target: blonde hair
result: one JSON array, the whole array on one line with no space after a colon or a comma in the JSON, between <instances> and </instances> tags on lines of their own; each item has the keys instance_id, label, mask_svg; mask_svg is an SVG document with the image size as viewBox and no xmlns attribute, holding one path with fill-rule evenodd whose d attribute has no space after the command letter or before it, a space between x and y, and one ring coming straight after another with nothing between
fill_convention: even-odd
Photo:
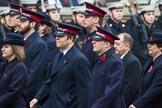
<instances>
[{"instance_id":1,"label":"blonde hair","mask_svg":"<svg viewBox=\"0 0 162 108\"><path fill-rule=\"evenodd\" d=\"M16 58L17 58L18 61L24 61L25 59L25 55L24 46L16 45L11 45L12 48Z\"/></svg>"}]
</instances>

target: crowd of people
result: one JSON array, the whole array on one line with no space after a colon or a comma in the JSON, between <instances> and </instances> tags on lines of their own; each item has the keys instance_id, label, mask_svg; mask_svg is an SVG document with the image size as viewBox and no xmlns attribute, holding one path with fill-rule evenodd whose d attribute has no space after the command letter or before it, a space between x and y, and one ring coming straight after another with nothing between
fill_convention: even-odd
<instances>
[{"instance_id":1,"label":"crowd of people","mask_svg":"<svg viewBox=\"0 0 162 108\"><path fill-rule=\"evenodd\" d=\"M161 108L162 96L162 23L162 15L156 20L155 13L155 6L149 4L149 2L145 0L135 0L130 8L131 15L130 19L123 23L123 11L126 5L126 3L120 1L116 2L110 2L107 4L108 8L107 12L96 5L94 1L89 2L83 0L76 6L71 7L72 14L71 18L71 22L66 22L60 12L60 8L62 8L61 2L58 2L50 0L44 1L43 5L37 4L37 0L21 0L22 5L18 4L14 2L10 3L8 8L0 9L0 46L1 50L0 55L0 108ZM161 13L162 14L162 2L159 2L158 6ZM105 22L105 15L109 15L108 19Z\"/></svg>"},{"instance_id":2,"label":"crowd of people","mask_svg":"<svg viewBox=\"0 0 162 108\"><path fill-rule=\"evenodd\" d=\"M54 0L52 1L59 2L61 3L63 7L70 7L71 5L75 6L79 6L80 3L84 1L85 0ZM105 7L107 2L111 2L112 0L88 0L88 2L93 3L96 5L104 7L104 5ZM20 3L24 4L24 2L22 1L28 1L26 0L6 0L4 1L0 1L0 6L7 6L9 2L13 2L18 4L22 4ZM41 0L34 0L31 2L36 1L37 3L37 5L41 5ZM49 1L51 0L42 0L45 2ZM115 1L120 1L118 0L113 0ZM29 3L30 0L27 2Z\"/></svg>"}]
</instances>

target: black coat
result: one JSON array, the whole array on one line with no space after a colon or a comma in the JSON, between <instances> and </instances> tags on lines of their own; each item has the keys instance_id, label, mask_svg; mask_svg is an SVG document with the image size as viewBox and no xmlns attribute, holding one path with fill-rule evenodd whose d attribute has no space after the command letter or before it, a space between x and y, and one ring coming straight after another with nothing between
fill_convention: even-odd
<instances>
[{"instance_id":1,"label":"black coat","mask_svg":"<svg viewBox=\"0 0 162 108\"><path fill-rule=\"evenodd\" d=\"M26 65L29 71L28 76L28 86L27 95L27 99L28 103L31 99L35 98L34 97L41 87L44 81L44 76L46 75L45 70L46 65L48 61L47 62L48 58L48 51L46 43L40 38L37 32L32 33L29 37L28 37L26 41L27 43L25 49L25 55L26 57L24 62Z\"/></svg>"},{"instance_id":2,"label":"black coat","mask_svg":"<svg viewBox=\"0 0 162 108\"><path fill-rule=\"evenodd\" d=\"M125 79L124 92L124 96L126 108L128 108L130 104L131 104L137 99L138 95L139 86L142 72L142 67L139 60L137 59L131 51L130 51L123 57L122 61L123 60L125 67Z\"/></svg>"},{"instance_id":3,"label":"black coat","mask_svg":"<svg viewBox=\"0 0 162 108\"><path fill-rule=\"evenodd\" d=\"M60 49L56 47L56 41L54 35L50 34L46 35L45 35L41 37L45 42L48 48L48 52L49 62L53 62L53 61L55 57L60 51Z\"/></svg>"},{"instance_id":4,"label":"black coat","mask_svg":"<svg viewBox=\"0 0 162 108\"><path fill-rule=\"evenodd\" d=\"M39 103L40 104L44 104L44 108L88 108L87 105L87 100L88 90L90 82L90 65L86 57L74 46L71 48L70 48L68 52L62 57L60 61L59 60L59 53L56 57L52 70L52 74L41 89L37 94L35 98L38 99Z\"/></svg>"},{"instance_id":5,"label":"black coat","mask_svg":"<svg viewBox=\"0 0 162 108\"><path fill-rule=\"evenodd\" d=\"M138 21L138 25L136 26L133 25L133 20L131 19L127 22L129 29L126 30L128 30L127 32L132 36L133 40L132 52L134 53L134 54L139 60L143 68L145 65L146 61L150 58L147 48L146 41L149 41L147 40L151 37L149 37L152 32L152 29L147 27L144 23L140 18L136 16L136 17ZM146 32L146 38L144 38L144 32L145 32ZM145 30L146 31L144 31L142 29L142 25L145 25L143 26Z\"/></svg>"},{"instance_id":6,"label":"black coat","mask_svg":"<svg viewBox=\"0 0 162 108\"><path fill-rule=\"evenodd\" d=\"M107 20L105 27L104 25L104 28L108 30L106 31L111 31L113 34L117 35L121 33L127 32L126 24L122 22L116 23L110 18ZM108 27L107 28L107 26L108 26ZM110 29L111 30L109 30L109 29Z\"/></svg>"},{"instance_id":7,"label":"black coat","mask_svg":"<svg viewBox=\"0 0 162 108\"><path fill-rule=\"evenodd\" d=\"M145 66L144 71L142 75L142 77L140 89L140 95L139 99L134 102L133 104L134 104L136 108L161 108L162 106L162 91L161 93L162 89L162 55L161 55L153 61L152 59L149 59Z\"/></svg>"},{"instance_id":8,"label":"black coat","mask_svg":"<svg viewBox=\"0 0 162 108\"><path fill-rule=\"evenodd\" d=\"M18 61L17 59L13 59L13 60L9 62L4 65L1 64L0 81L0 108L26 108L26 100L25 102L26 97L26 93L27 77L27 72L28 72L26 67L23 62Z\"/></svg>"},{"instance_id":9,"label":"black coat","mask_svg":"<svg viewBox=\"0 0 162 108\"><path fill-rule=\"evenodd\" d=\"M45 42L48 48L48 65L46 67L46 76L44 77L46 81L49 77L50 75L51 74L49 70L50 70L53 63L55 57L60 51L60 49L56 47L56 41L54 35L50 34L46 35L45 35L41 37Z\"/></svg>"},{"instance_id":10,"label":"black coat","mask_svg":"<svg viewBox=\"0 0 162 108\"><path fill-rule=\"evenodd\" d=\"M154 25L154 29L161 30L162 30L162 15L160 15L156 21L155 21L153 25Z\"/></svg>"},{"instance_id":11,"label":"black coat","mask_svg":"<svg viewBox=\"0 0 162 108\"><path fill-rule=\"evenodd\" d=\"M92 31L92 33L88 35L89 36L84 39L84 43L82 48L81 51L88 59L91 65L91 68L92 70L95 64L96 53L93 51L93 47L92 42L93 41L92 36L94 36L96 32L95 30L93 33Z\"/></svg>"},{"instance_id":12,"label":"black coat","mask_svg":"<svg viewBox=\"0 0 162 108\"><path fill-rule=\"evenodd\" d=\"M122 89L124 82L124 65L122 61L119 57L114 54L114 50L112 47L111 49L107 51L104 55L97 59L97 61L94 67L92 72L91 83L89 94L89 104L90 108L123 108L124 106L124 102ZM105 56L106 59L103 58L105 54L106 58ZM101 59L102 58L104 59Z\"/></svg>"}]
</instances>

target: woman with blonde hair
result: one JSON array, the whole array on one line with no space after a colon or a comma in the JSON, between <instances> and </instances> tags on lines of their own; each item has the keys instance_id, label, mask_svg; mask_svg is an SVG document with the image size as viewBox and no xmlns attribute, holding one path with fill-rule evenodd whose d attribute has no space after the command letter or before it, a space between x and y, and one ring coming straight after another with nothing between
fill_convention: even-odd
<instances>
[{"instance_id":1,"label":"woman with blonde hair","mask_svg":"<svg viewBox=\"0 0 162 108\"><path fill-rule=\"evenodd\" d=\"M2 55L6 60L6 62L0 64L0 108L26 108L26 100L25 102L26 95L25 97L27 78L27 69L23 62L23 61L25 58L24 47L25 43L22 35L15 33L7 33L5 38L1 41L2 47L1 52L2 50Z\"/></svg>"}]
</instances>

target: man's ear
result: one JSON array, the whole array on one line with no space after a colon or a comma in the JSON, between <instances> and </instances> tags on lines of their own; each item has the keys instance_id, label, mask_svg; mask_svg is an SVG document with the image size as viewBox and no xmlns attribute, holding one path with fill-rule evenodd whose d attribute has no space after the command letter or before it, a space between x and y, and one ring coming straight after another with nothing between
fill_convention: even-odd
<instances>
[{"instance_id":1,"label":"man's ear","mask_svg":"<svg viewBox=\"0 0 162 108\"><path fill-rule=\"evenodd\" d=\"M140 15L140 17L143 21L144 19L144 15Z\"/></svg>"},{"instance_id":2,"label":"man's ear","mask_svg":"<svg viewBox=\"0 0 162 108\"><path fill-rule=\"evenodd\" d=\"M125 45L128 50L129 48L129 44L127 42Z\"/></svg>"},{"instance_id":3,"label":"man's ear","mask_svg":"<svg viewBox=\"0 0 162 108\"><path fill-rule=\"evenodd\" d=\"M31 29L33 27L35 27L36 23L37 22L32 21L31 23L30 21L30 25Z\"/></svg>"},{"instance_id":4,"label":"man's ear","mask_svg":"<svg viewBox=\"0 0 162 108\"><path fill-rule=\"evenodd\" d=\"M105 41L105 47L108 48L110 47L111 43L109 41Z\"/></svg>"},{"instance_id":5,"label":"man's ear","mask_svg":"<svg viewBox=\"0 0 162 108\"><path fill-rule=\"evenodd\" d=\"M94 19L93 17L95 23L98 23L99 21L99 17L95 16L94 15Z\"/></svg>"}]
</instances>

